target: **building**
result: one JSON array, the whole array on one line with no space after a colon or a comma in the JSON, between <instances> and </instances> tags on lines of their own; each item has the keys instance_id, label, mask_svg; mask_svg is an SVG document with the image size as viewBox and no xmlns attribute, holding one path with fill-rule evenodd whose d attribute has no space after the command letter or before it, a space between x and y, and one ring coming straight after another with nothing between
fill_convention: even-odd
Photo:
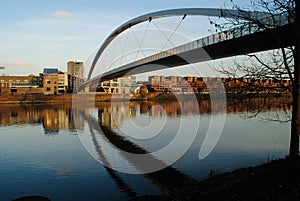
<instances>
[{"instance_id":1,"label":"building","mask_svg":"<svg viewBox=\"0 0 300 201\"><path fill-rule=\"evenodd\" d=\"M78 87L82 84L84 80L76 76L71 75L64 72L60 71L56 68L44 68L44 70L42 74L40 74L42 81L42 86L40 86L44 88L44 94L58 94L71 93L75 92Z\"/></svg>"},{"instance_id":2,"label":"building","mask_svg":"<svg viewBox=\"0 0 300 201\"><path fill-rule=\"evenodd\" d=\"M68 86L67 93L73 93L77 92L77 90L79 87L84 81L84 79L79 78L79 77L68 74L67 73L68 79L67 77L68 81Z\"/></svg>"},{"instance_id":3,"label":"building","mask_svg":"<svg viewBox=\"0 0 300 201\"><path fill-rule=\"evenodd\" d=\"M19 94L38 93L43 93L43 91L40 87L41 82L39 76L29 75L27 76L0 76L0 94L3 95L7 95L11 94L12 95Z\"/></svg>"},{"instance_id":4,"label":"building","mask_svg":"<svg viewBox=\"0 0 300 201\"><path fill-rule=\"evenodd\" d=\"M192 92L193 89L190 82L188 81L192 81L195 79L189 77L186 79L180 76L149 76L148 79L149 84L148 85L148 90L151 91L155 91L162 92L169 91L182 93L183 92Z\"/></svg>"},{"instance_id":5,"label":"building","mask_svg":"<svg viewBox=\"0 0 300 201\"><path fill-rule=\"evenodd\" d=\"M61 94L67 93L68 91L69 86L68 85L68 74L61 71L59 71L58 74L58 93Z\"/></svg>"},{"instance_id":6,"label":"building","mask_svg":"<svg viewBox=\"0 0 300 201\"><path fill-rule=\"evenodd\" d=\"M128 77L123 77L107 81L102 82L101 84L101 88L102 88L104 92L112 94L130 94L131 90L131 86L136 82L136 76L126 76Z\"/></svg>"},{"instance_id":7,"label":"building","mask_svg":"<svg viewBox=\"0 0 300 201\"><path fill-rule=\"evenodd\" d=\"M81 79L85 79L85 71L83 62L71 61L70 60L67 64L67 73L73 76L77 77Z\"/></svg>"},{"instance_id":8,"label":"building","mask_svg":"<svg viewBox=\"0 0 300 201\"><path fill-rule=\"evenodd\" d=\"M44 68L42 73L39 74L39 76L32 75L24 76L0 76L0 95L4 95L27 94L44 94L48 95L53 94L62 94L76 92L76 90L85 80L77 76L71 75L61 71L56 68Z\"/></svg>"},{"instance_id":9,"label":"building","mask_svg":"<svg viewBox=\"0 0 300 201\"><path fill-rule=\"evenodd\" d=\"M58 82L59 78L58 74L59 72L57 68L44 68L43 72L40 76L42 80L42 86L44 89L44 94L57 94L58 92Z\"/></svg>"},{"instance_id":10,"label":"building","mask_svg":"<svg viewBox=\"0 0 300 201\"><path fill-rule=\"evenodd\" d=\"M27 76L0 76L0 80L1 88L10 87L13 85L20 84L33 84L34 77L37 77L33 75L29 75Z\"/></svg>"}]
</instances>

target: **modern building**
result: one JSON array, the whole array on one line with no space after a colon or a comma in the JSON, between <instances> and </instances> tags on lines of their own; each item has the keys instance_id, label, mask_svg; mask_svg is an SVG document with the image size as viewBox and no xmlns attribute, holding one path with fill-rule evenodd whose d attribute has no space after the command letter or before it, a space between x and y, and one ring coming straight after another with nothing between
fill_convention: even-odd
<instances>
[{"instance_id":1,"label":"modern building","mask_svg":"<svg viewBox=\"0 0 300 201\"><path fill-rule=\"evenodd\" d=\"M58 74L58 92L59 94L63 94L68 92L68 74L61 71L59 71Z\"/></svg>"},{"instance_id":2,"label":"modern building","mask_svg":"<svg viewBox=\"0 0 300 201\"><path fill-rule=\"evenodd\" d=\"M73 76L77 77L81 79L85 79L85 73L84 64L83 62L73 61L69 61L67 64L67 73Z\"/></svg>"},{"instance_id":3,"label":"modern building","mask_svg":"<svg viewBox=\"0 0 300 201\"><path fill-rule=\"evenodd\" d=\"M101 88L102 88L104 92L112 94L130 94L131 90L131 86L136 82L136 76L126 76L128 77L123 77L107 81L102 82L101 84Z\"/></svg>"},{"instance_id":4,"label":"modern building","mask_svg":"<svg viewBox=\"0 0 300 201\"><path fill-rule=\"evenodd\" d=\"M82 84L84 80L76 76L68 74L64 72L60 71L56 68L44 68L44 70L42 74L40 74L40 76L42 80L42 86L45 90L44 94L57 94L72 93Z\"/></svg>"},{"instance_id":5,"label":"modern building","mask_svg":"<svg viewBox=\"0 0 300 201\"><path fill-rule=\"evenodd\" d=\"M79 87L84 81L84 79L79 78L79 77L68 74L67 73L68 79L68 88L67 92L70 93L76 93L78 88L79 88Z\"/></svg>"}]
</instances>

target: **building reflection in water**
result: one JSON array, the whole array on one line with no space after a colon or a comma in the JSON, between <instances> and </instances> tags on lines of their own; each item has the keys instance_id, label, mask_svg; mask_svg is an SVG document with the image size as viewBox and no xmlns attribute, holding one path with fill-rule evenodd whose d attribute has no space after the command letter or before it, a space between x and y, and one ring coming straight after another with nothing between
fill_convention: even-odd
<instances>
[{"instance_id":1,"label":"building reflection in water","mask_svg":"<svg viewBox=\"0 0 300 201\"><path fill-rule=\"evenodd\" d=\"M173 118L178 118L183 115L188 116L207 115L211 115L211 104L210 100L203 100L199 101L198 107L194 102L186 100L182 101L164 102L159 103L154 101L134 102L118 102L108 103L96 105L98 109L98 117L99 121L103 126L107 126L113 129L118 128L124 121L138 116L144 114L152 118L159 118L167 116ZM254 98L240 102L236 102L233 100L228 100L227 105L227 113L236 114L237 113L251 116L251 114L255 113L264 112L264 114L268 113L285 111L289 113L292 108L292 103L290 98L286 97L282 97L280 98L271 98L267 100L263 98ZM214 107L220 107L225 103L221 102Z\"/></svg>"},{"instance_id":2,"label":"building reflection in water","mask_svg":"<svg viewBox=\"0 0 300 201\"><path fill-rule=\"evenodd\" d=\"M27 105L23 106L19 105L7 105L0 108L0 126L13 126L18 125L16 126L33 125L42 125L46 134L58 134L59 130L75 130L74 120L73 122L72 108L66 106L56 105Z\"/></svg>"},{"instance_id":3,"label":"building reflection in water","mask_svg":"<svg viewBox=\"0 0 300 201\"><path fill-rule=\"evenodd\" d=\"M211 113L211 105L209 100L200 100L198 107L192 102L184 99L183 101L165 102L160 103L152 101L136 102L115 102L111 103L107 102L103 103L97 103L94 105L85 107L83 106L76 108L66 105L5 105L0 108L0 126L5 126L16 125L20 126L25 125L35 125L42 124L46 134L54 134L59 132L59 130L76 130L76 128L84 128L84 120L75 111L84 109L86 113L89 111L89 107L96 109L98 114L97 115L98 120L101 125L114 129L119 127L126 120L132 118L136 118L143 113L152 118L158 118L168 116L172 118L176 118L182 115L192 116L195 115L207 115ZM282 98L273 98L266 100L262 98L250 99L243 102L236 103L229 100L227 104L227 113L252 113L256 111L272 112L281 111L291 111L292 103L290 98L284 97ZM76 125L75 127L73 116L76 116ZM71 111L75 112L73 115Z\"/></svg>"},{"instance_id":4,"label":"building reflection in water","mask_svg":"<svg viewBox=\"0 0 300 201\"><path fill-rule=\"evenodd\" d=\"M98 119L101 124L101 125L106 126L112 128L117 128L121 125L124 120L136 117L137 111L140 111L140 107L141 107L139 102L113 102L115 103L107 104L102 104L98 106Z\"/></svg>"},{"instance_id":5,"label":"building reflection in water","mask_svg":"<svg viewBox=\"0 0 300 201\"><path fill-rule=\"evenodd\" d=\"M55 109L53 110L44 110L42 116L42 124L44 128L45 132L45 134L57 134L59 131L59 115L57 110Z\"/></svg>"}]
</instances>

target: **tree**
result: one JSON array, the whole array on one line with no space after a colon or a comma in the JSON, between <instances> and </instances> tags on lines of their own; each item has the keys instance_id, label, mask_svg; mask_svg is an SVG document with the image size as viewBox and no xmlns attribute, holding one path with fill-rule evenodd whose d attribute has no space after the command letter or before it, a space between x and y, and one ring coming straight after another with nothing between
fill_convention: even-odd
<instances>
[{"instance_id":1,"label":"tree","mask_svg":"<svg viewBox=\"0 0 300 201\"><path fill-rule=\"evenodd\" d=\"M263 0L253 1L244 8L232 2L234 9L238 9L241 18L238 20L227 19L225 23L210 22L216 26L218 30L227 30L233 27L249 25L255 25L256 31L270 30L276 30L277 27L282 26L282 19L284 19L287 24L295 27L295 32L292 45L288 46L282 45L277 49L262 53L247 54L247 59L242 62L240 60L236 61L233 68L223 67L218 71L231 77L239 78L240 80L257 79L270 79L279 84L276 90L281 93L290 93L293 100L293 105L291 123L291 136L289 153L289 157L293 168L296 170L298 166L299 143L300 125L300 112L299 108L300 104L299 90L300 82L300 29L300 0ZM251 82L246 81L245 83L252 92L258 93L262 90L265 90L264 86L255 84L255 81ZM272 37L275 37L281 45L282 39L274 31ZM265 13L265 15L253 15L246 11L251 10L260 13ZM286 84L288 79L290 84ZM265 93L266 96L271 93Z\"/></svg>"},{"instance_id":2,"label":"tree","mask_svg":"<svg viewBox=\"0 0 300 201\"><path fill-rule=\"evenodd\" d=\"M140 93L141 99L145 99L147 95L148 91L147 87L143 85L141 86L140 87Z\"/></svg>"}]
</instances>

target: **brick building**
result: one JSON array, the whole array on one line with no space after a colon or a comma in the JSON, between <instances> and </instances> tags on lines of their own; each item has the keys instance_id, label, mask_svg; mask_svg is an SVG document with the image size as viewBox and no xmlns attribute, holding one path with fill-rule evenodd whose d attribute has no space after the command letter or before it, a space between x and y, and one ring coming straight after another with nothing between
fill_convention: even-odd
<instances>
[{"instance_id":1,"label":"brick building","mask_svg":"<svg viewBox=\"0 0 300 201\"><path fill-rule=\"evenodd\" d=\"M43 93L43 89L39 88L41 81L39 76L29 75L27 76L0 76L0 94L3 95L7 95L11 94L12 95L17 94L36 93Z\"/></svg>"},{"instance_id":2,"label":"brick building","mask_svg":"<svg viewBox=\"0 0 300 201\"><path fill-rule=\"evenodd\" d=\"M76 76L68 74L64 72L60 71L56 68L44 68L42 73L39 74L39 76L32 75L24 76L0 76L0 95L4 95L27 94L43 94L47 95L54 94L58 94L71 93L78 88L80 84L82 84L84 80Z\"/></svg>"},{"instance_id":3,"label":"brick building","mask_svg":"<svg viewBox=\"0 0 300 201\"><path fill-rule=\"evenodd\" d=\"M285 88L291 87L292 84L290 80L282 80L278 81L271 79L240 78L225 78L203 77L197 77L189 76L185 77L175 76L148 76L148 87L149 91L158 91L162 92L167 91L178 92L180 93L189 92L208 93L208 89L212 92L220 92L220 83L222 83L227 93L250 93L254 92L265 93L265 92L272 93L276 93L280 91L285 90Z\"/></svg>"}]
</instances>

